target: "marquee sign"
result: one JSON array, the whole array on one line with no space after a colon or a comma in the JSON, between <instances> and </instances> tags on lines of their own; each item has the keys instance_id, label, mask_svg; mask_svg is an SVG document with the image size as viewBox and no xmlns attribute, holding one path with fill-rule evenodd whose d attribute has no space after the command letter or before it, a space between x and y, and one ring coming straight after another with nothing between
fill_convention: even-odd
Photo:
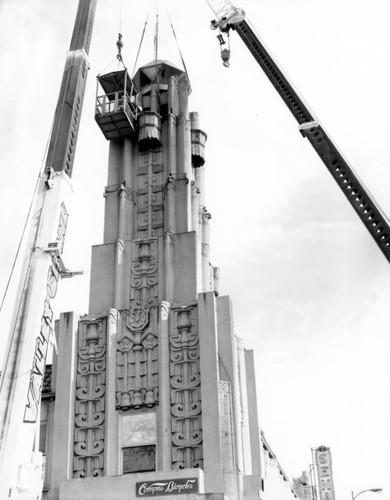
<instances>
[{"instance_id":1,"label":"marquee sign","mask_svg":"<svg viewBox=\"0 0 390 500\"><path fill-rule=\"evenodd\" d=\"M136 485L136 497L139 498L166 495L173 495L194 493L198 493L198 478L179 478L181 479L137 482Z\"/></svg>"}]
</instances>

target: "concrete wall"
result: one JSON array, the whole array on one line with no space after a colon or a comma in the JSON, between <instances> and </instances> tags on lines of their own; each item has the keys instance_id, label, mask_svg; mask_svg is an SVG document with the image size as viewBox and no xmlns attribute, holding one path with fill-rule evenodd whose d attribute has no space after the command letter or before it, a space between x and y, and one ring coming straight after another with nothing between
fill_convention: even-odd
<instances>
[{"instance_id":1,"label":"concrete wall","mask_svg":"<svg viewBox=\"0 0 390 500\"><path fill-rule=\"evenodd\" d=\"M246 375L248 411L249 434L250 436L251 449L250 450L251 454L252 474L259 476L261 476L261 462L260 457L261 453L260 432L257 401L256 384L256 377L254 363L254 357L253 350L244 349Z\"/></svg>"},{"instance_id":2,"label":"concrete wall","mask_svg":"<svg viewBox=\"0 0 390 500\"><path fill-rule=\"evenodd\" d=\"M109 308L113 306L114 298L114 284L115 248L115 244L110 244L94 246L92 250L91 277L89 305L89 314L97 314L108 311Z\"/></svg>"},{"instance_id":3,"label":"concrete wall","mask_svg":"<svg viewBox=\"0 0 390 500\"><path fill-rule=\"evenodd\" d=\"M203 449L205 476L205 485L206 491L213 492L224 491L223 474L221 432L219 416L218 371L216 324L216 308L214 292L200 293L198 302L199 318L200 367L201 377L202 417L203 441Z\"/></svg>"},{"instance_id":4,"label":"concrete wall","mask_svg":"<svg viewBox=\"0 0 390 500\"><path fill-rule=\"evenodd\" d=\"M195 232L189 232L187 233L175 234L174 239L174 258L173 262L174 272L174 302L181 304L190 304L196 301L198 285L197 284L197 271L195 265L194 265L197 259L197 236Z\"/></svg>"},{"instance_id":5,"label":"concrete wall","mask_svg":"<svg viewBox=\"0 0 390 500\"><path fill-rule=\"evenodd\" d=\"M46 498L50 499L54 499L58 498L58 490L59 482L71 477L74 436L73 432L74 424L75 404L74 399L74 382L76 374L76 337L78 325L78 317L72 312L61 314L59 323L58 336L58 347L60 355L57 360L56 395L52 432L51 447L48 454L50 459L50 466L48 484L50 490Z\"/></svg>"}]
</instances>

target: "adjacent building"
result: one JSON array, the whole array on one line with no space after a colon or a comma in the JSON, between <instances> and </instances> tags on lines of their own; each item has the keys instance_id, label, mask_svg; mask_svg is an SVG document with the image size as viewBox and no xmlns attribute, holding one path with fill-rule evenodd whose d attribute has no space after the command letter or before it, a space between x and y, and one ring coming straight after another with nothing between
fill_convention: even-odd
<instances>
[{"instance_id":1,"label":"adjacent building","mask_svg":"<svg viewBox=\"0 0 390 500\"><path fill-rule=\"evenodd\" d=\"M313 500L313 494L311 482L310 475L308 471L303 471L301 476L293 479L293 488L296 495L300 500Z\"/></svg>"}]
</instances>

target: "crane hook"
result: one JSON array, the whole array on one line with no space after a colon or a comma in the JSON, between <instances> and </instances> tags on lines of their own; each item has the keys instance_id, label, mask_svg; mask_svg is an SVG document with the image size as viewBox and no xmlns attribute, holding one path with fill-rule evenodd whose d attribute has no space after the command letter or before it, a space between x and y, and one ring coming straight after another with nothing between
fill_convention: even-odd
<instances>
[{"instance_id":1,"label":"crane hook","mask_svg":"<svg viewBox=\"0 0 390 500\"><path fill-rule=\"evenodd\" d=\"M123 45L122 38L122 34L120 33L118 33L118 39L116 43L118 51L117 58L120 62L123 62L121 52L122 49L124 44Z\"/></svg>"},{"instance_id":2,"label":"crane hook","mask_svg":"<svg viewBox=\"0 0 390 500\"><path fill-rule=\"evenodd\" d=\"M223 47L226 43L222 34L220 34L216 36L218 40L220 45L220 51L221 57L223 64L226 68L230 66L229 60L230 60L230 43L229 34L227 34L228 38L228 46L229 48L223 48Z\"/></svg>"},{"instance_id":3,"label":"crane hook","mask_svg":"<svg viewBox=\"0 0 390 500\"><path fill-rule=\"evenodd\" d=\"M229 67L230 65L230 61L229 63L230 57L230 50L228 49L222 49L221 52L221 56L223 63L223 64L225 67Z\"/></svg>"}]
</instances>

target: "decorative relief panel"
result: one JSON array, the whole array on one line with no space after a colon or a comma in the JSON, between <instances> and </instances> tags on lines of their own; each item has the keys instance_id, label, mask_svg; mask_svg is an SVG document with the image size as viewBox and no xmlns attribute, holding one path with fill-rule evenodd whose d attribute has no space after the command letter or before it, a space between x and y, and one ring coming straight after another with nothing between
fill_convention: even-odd
<instances>
[{"instance_id":1,"label":"decorative relief panel","mask_svg":"<svg viewBox=\"0 0 390 500\"><path fill-rule=\"evenodd\" d=\"M158 255L157 236L163 235L163 160L162 149L140 153L137 174L137 189L138 193L137 214L137 232L138 238L132 242L130 280L130 303L129 310L121 312L121 324L118 335L117 354L117 371L116 404L117 408L125 410L131 408L152 407L158 403L158 348L157 327L158 271Z\"/></svg>"},{"instance_id":2,"label":"decorative relief panel","mask_svg":"<svg viewBox=\"0 0 390 500\"><path fill-rule=\"evenodd\" d=\"M158 401L158 340L157 336L158 262L158 250L156 237L147 239L137 240L132 241L132 256L130 281L131 285L130 296L130 309L121 313L121 324L119 332L117 348L117 377L116 404L117 408L125 410L130 408L153 407Z\"/></svg>"},{"instance_id":3,"label":"decorative relief panel","mask_svg":"<svg viewBox=\"0 0 390 500\"><path fill-rule=\"evenodd\" d=\"M138 233L137 231L138 238L146 238L156 236L161 236L163 233L163 159L162 150L151 151L139 155L138 182L138 214L137 219Z\"/></svg>"},{"instance_id":4,"label":"decorative relief panel","mask_svg":"<svg viewBox=\"0 0 390 500\"><path fill-rule=\"evenodd\" d=\"M157 306L147 309L141 306L137 306L121 313L121 323L117 349L117 379L116 402L117 408L125 410L130 408L153 407L158 401L158 351L157 328Z\"/></svg>"},{"instance_id":5,"label":"decorative relief panel","mask_svg":"<svg viewBox=\"0 0 390 500\"><path fill-rule=\"evenodd\" d=\"M184 307L172 310L172 321L169 340L170 346L170 375L172 432L172 465L174 469L179 469L195 467L202 467L203 462L202 441L201 396L199 360L199 341L197 311L196 307Z\"/></svg>"},{"instance_id":6,"label":"decorative relief panel","mask_svg":"<svg viewBox=\"0 0 390 500\"><path fill-rule=\"evenodd\" d=\"M134 240L132 244L132 254L133 258L131 264L131 281L130 304L131 309L138 306L148 307L157 303L158 292L157 288L158 282L158 251L156 238L149 238L151 239Z\"/></svg>"},{"instance_id":7,"label":"decorative relief panel","mask_svg":"<svg viewBox=\"0 0 390 500\"><path fill-rule=\"evenodd\" d=\"M76 398L74 460L73 468L75 478L96 477L104 474L104 459L103 454L104 448L105 402L106 348L106 336L107 322L106 317L82 319L79 323L77 357Z\"/></svg>"}]
</instances>

